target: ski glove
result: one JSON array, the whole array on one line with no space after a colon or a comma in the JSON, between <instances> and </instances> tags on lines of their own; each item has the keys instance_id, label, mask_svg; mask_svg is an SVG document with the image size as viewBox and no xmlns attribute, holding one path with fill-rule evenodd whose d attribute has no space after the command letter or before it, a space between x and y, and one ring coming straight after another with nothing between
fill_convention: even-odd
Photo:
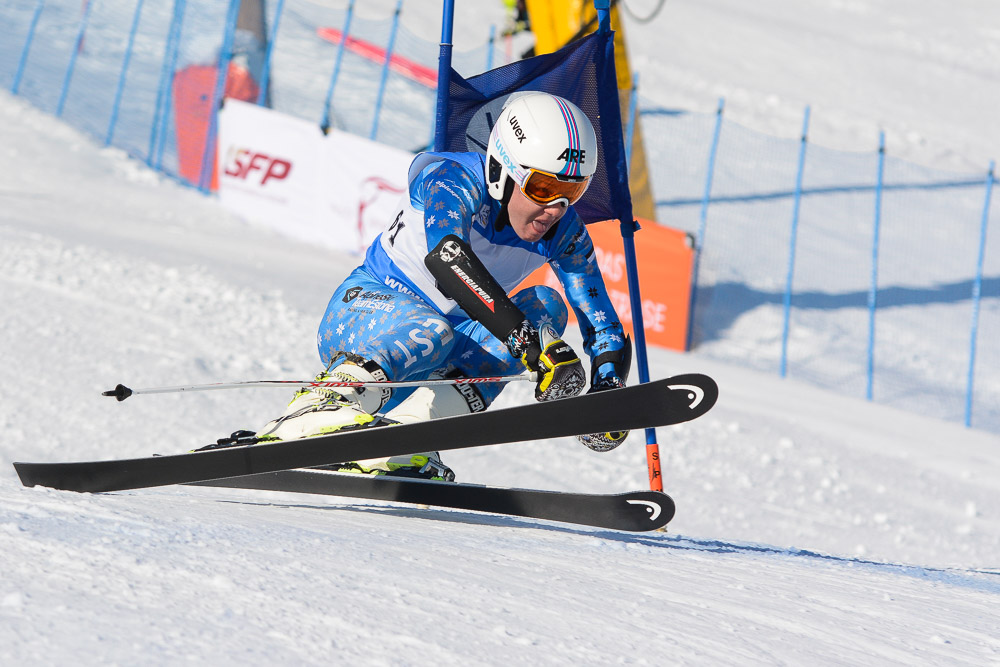
<instances>
[{"instance_id":1,"label":"ski glove","mask_svg":"<svg viewBox=\"0 0 1000 667\"><path fill-rule=\"evenodd\" d=\"M579 441L593 451L606 452L614 449L623 443L630 431L612 431L612 432L589 434L576 436ZM607 373L595 378L592 388L588 393L598 392L610 389L625 387L625 381L616 374L612 364L606 364L611 368Z\"/></svg>"},{"instance_id":2,"label":"ski glove","mask_svg":"<svg viewBox=\"0 0 1000 667\"><path fill-rule=\"evenodd\" d=\"M580 359L570 346L564 342L550 325L543 325L540 331L535 328L525 319L518 328L511 332L506 341L508 349L513 356L520 359L527 369L537 373L535 397L539 401L549 401L578 395L586 384L586 374Z\"/></svg>"}]
</instances>

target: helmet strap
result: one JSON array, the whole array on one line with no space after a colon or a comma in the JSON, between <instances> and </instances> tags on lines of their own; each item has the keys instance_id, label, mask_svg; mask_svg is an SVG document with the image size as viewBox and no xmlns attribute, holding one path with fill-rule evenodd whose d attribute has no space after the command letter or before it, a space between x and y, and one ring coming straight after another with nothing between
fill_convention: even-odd
<instances>
[{"instance_id":1,"label":"helmet strap","mask_svg":"<svg viewBox=\"0 0 1000 667\"><path fill-rule=\"evenodd\" d=\"M496 219L494 224L495 230L499 232L510 223L508 205L513 193L515 185L514 179L508 175L505 186L503 198L501 200L501 208Z\"/></svg>"}]
</instances>

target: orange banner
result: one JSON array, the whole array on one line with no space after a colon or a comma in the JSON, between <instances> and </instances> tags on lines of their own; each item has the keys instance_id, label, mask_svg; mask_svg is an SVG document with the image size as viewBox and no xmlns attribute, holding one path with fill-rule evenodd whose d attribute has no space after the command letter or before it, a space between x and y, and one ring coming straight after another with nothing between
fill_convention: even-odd
<instances>
[{"instance_id":1,"label":"orange banner","mask_svg":"<svg viewBox=\"0 0 1000 667\"><path fill-rule=\"evenodd\" d=\"M205 149L211 115L215 110L211 109L218 71L216 65L190 65L174 75L173 90L179 175L189 183L200 187ZM257 99L259 89L248 70L230 62L224 88L224 96L250 102ZM213 159L210 189L215 192L218 188L218 172ZM213 146L211 155L215 158L215 150Z\"/></svg>"},{"instance_id":2,"label":"orange banner","mask_svg":"<svg viewBox=\"0 0 1000 667\"><path fill-rule=\"evenodd\" d=\"M690 283L693 261L693 251L688 233L659 225L655 222L639 219L640 229L635 235L636 257L642 303L645 336L648 344L684 351L689 317ZM627 332L633 333L632 315L623 242L618 221L607 221L587 226L595 245L597 257L610 298ZM563 292L561 286L549 266L545 265L529 276L520 287L542 283ZM570 322L575 319L570 309Z\"/></svg>"}]
</instances>

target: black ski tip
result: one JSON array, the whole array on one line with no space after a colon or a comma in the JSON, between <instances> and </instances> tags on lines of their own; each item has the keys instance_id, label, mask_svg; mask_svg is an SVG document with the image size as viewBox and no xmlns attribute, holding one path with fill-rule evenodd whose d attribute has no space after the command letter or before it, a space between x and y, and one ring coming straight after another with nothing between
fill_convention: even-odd
<instances>
[{"instance_id":1,"label":"black ski tip","mask_svg":"<svg viewBox=\"0 0 1000 667\"><path fill-rule=\"evenodd\" d=\"M132 390L122 384L118 384L115 389L106 391L101 394L104 396L115 397L119 402L123 401L132 395Z\"/></svg>"},{"instance_id":2,"label":"black ski tip","mask_svg":"<svg viewBox=\"0 0 1000 667\"><path fill-rule=\"evenodd\" d=\"M605 527L634 532L643 532L659 530L666 526L674 517L677 508L672 498L663 491L637 491L619 495L618 497L625 500L628 506L627 511L623 508L620 514L611 522L607 523Z\"/></svg>"},{"instance_id":3,"label":"black ski tip","mask_svg":"<svg viewBox=\"0 0 1000 667\"><path fill-rule=\"evenodd\" d=\"M21 462L14 462L13 465L18 475L20 480L25 487L34 487L35 484L28 469L29 465Z\"/></svg>"}]
</instances>

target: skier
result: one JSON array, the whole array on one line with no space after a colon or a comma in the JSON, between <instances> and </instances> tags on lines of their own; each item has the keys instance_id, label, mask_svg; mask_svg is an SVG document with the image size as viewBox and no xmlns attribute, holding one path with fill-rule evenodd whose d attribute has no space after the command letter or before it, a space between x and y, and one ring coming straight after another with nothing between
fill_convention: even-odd
<instances>
[{"instance_id":1,"label":"skier","mask_svg":"<svg viewBox=\"0 0 1000 667\"><path fill-rule=\"evenodd\" d=\"M517 34L521 32L531 30L530 20L526 4L526 0L503 0L506 12L506 16L503 28L501 34L506 37Z\"/></svg>"},{"instance_id":2,"label":"skier","mask_svg":"<svg viewBox=\"0 0 1000 667\"><path fill-rule=\"evenodd\" d=\"M529 370L536 373L535 398L544 401L576 395L587 386L586 373L578 355L561 339L569 314L557 291L543 286L528 287L509 297L508 293L545 262L552 266L580 323L584 349L591 359L591 392L625 386L632 349L608 296L585 225L571 206L586 192L599 158L595 131L585 114L571 102L548 93L530 92L509 99L491 130L487 153L419 153L409 167L407 191L402 195L394 221L370 245L364 260L334 292L318 331L318 350L326 369L316 377L320 381L374 381L509 375ZM386 388L315 388L298 391L284 413L257 432L261 440L289 440L358 427L379 420L406 423L485 410L503 389L502 383L424 387L394 396ZM454 480L454 475L434 451L421 455L346 463L340 470ZM604 452L619 445L628 433L616 432L578 436L590 448Z\"/></svg>"}]
</instances>

